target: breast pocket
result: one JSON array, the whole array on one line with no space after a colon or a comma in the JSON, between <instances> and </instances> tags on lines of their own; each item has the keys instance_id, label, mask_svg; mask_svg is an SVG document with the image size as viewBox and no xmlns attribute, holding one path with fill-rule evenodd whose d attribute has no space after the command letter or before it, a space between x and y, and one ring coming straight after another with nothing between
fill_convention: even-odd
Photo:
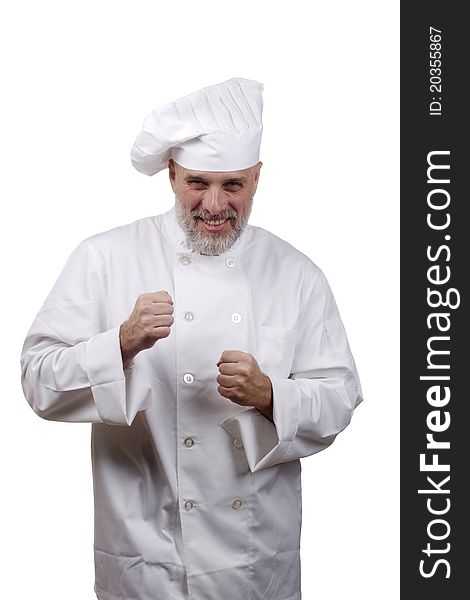
<instances>
[{"instance_id":1,"label":"breast pocket","mask_svg":"<svg viewBox=\"0 0 470 600\"><path fill-rule=\"evenodd\" d=\"M259 338L256 358L262 371L269 376L288 378L291 373L295 350L296 339L297 335L294 330L264 326L259 328Z\"/></svg>"}]
</instances>

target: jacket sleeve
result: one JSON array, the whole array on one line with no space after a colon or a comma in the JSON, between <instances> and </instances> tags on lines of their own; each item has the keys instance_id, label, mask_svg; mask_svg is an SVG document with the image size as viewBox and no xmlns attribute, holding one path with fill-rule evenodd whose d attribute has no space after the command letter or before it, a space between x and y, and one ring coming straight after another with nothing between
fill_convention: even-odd
<instances>
[{"instance_id":1,"label":"jacket sleeve","mask_svg":"<svg viewBox=\"0 0 470 600\"><path fill-rule=\"evenodd\" d=\"M34 411L44 419L58 421L103 423L121 425L130 425L137 411L147 407L147 396L138 401L129 393L132 386L133 365L128 369L123 369L119 336L120 325L106 328L106 310L107 294L105 260L89 240L84 240L72 253L26 336L21 355L21 381L25 396Z\"/></svg>"},{"instance_id":2,"label":"jacket sleeve","mask_svg":"<svg viewBox=\"0 0 470 600\"><path fill-rule=\"evenodd\" d=\"M224 420L221 425L230 435L242 443L249 467L252 472L281 463L298 459L319 452L331 444L335 438L350 422L354 409L363 399L359 379L343 325L332 293L324 274L309 261L306 266L300 313L297 325L297 338L291 372L288 378L269 375L272 383L273 397L273 423L255 408L245 409Z\"/></svg>"}]
</instances>

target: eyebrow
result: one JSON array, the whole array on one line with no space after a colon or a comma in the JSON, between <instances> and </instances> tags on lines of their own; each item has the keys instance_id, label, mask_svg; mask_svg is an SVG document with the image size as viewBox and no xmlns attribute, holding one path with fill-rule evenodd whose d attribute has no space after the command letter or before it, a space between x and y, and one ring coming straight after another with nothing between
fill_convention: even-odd
<instances>
[{"instance_id":1,"label":"eyebrow","mask_svg":"<svg viewBox=\"0 0 470 600\"><path fill-rule=\"evenodd\" d=\"M188 175L183 179L188 183L208 183L208 180L202 176L192 175ZM247 182L247 178L243 176L239 177L231 177L227 179L222 182L223 184L230 183L239 183L243 184Z\"/></svg>"}]
</instances>

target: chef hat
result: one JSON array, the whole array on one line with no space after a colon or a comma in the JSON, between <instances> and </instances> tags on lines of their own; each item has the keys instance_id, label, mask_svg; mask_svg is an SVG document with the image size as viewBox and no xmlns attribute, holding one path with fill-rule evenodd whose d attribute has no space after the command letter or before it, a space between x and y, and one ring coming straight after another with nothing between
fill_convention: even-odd
<instances>
[{"instance_id":1,"label":"chef hat","mask_svg":"<svg viewBox=\"0 0 470 600\"><path fill-rule=\"evenodd\" d=\"M131 160L134 167L144 174L153 175L167 167L168 160L172 158L180 165L188 169L204 171L231 171L245 169L258 163L262 129L262 96L263 84L257 81L241 78L233 78L222 83L205 88L160 107L156 109L146 117L142 130L137 137L131 150Z\"/></svg>"}]
</instances>

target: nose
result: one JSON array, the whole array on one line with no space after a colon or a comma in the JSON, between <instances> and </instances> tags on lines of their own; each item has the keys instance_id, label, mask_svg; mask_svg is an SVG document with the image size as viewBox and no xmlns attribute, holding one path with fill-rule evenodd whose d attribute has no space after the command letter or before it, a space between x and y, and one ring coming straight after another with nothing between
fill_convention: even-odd
<instances>
[{"instance_id":1,"label":"nose","mask_svg":"<svg viewBox=\"0 0 470 600\"><path fill-rule=\"evenodd\" d=\"M202 203L202 207L213 215L215 215L219 213L223 210L227 208L229 203L225 197L222 189L216 186L209 186L205 191L203 196Z\"/></svg>"}]
</instances>

